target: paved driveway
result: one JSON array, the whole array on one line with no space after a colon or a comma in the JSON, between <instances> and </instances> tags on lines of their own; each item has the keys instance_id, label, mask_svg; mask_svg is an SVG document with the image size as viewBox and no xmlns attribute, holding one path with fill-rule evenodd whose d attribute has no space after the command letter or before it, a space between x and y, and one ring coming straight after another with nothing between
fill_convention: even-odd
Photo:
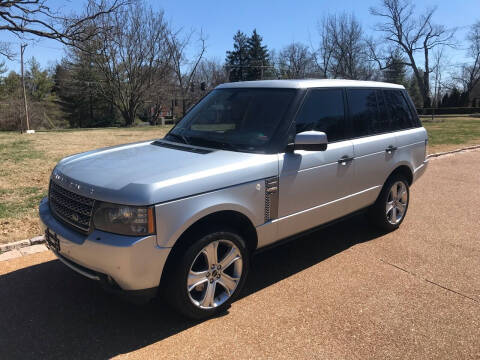
<instances>
[{"instance_id":1,"label":"paved driveway","mask_svg":"<svg viewBox=\"0 0 480 360\"><path fill-rule=\"evenodd\" d=\"M426 175L413 187L409 212L401 230L383 236L369 228L363 216L359 216L259 255L255 258L252 271L242 298L234 303L226 315L200 323L185 321L158 301L143 307L132 306L100 291L96 285L67 269L47 252L40 253L0 263L0 359L49 357L60 358L106 358L110 357L202 359L323 358L407 358L480 358L480 151L453 155L432 160Z\"/></svg>"}]
</instances>

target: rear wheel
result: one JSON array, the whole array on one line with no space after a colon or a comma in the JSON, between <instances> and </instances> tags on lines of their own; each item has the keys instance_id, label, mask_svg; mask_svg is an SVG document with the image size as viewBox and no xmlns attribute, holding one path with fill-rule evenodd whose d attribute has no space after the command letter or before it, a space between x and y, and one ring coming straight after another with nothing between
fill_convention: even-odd
<instances>
[{"instance_id":1,"label":"rear wheel","mask_svg":"<svg viewBox=\"0 0 480 360\"><path fill-rule=\"evenodd\" d=\"M169 273L167 289L167 300L180 312L189 318L200 319L212 316L225 311L229 305L238 295L244 285L249 265L247 250L244 240L236 232L229 230L214 231L202 237L190 245L184 253L179 255L179 260L173 265L173 269Z\"/></svg>"},{"instance_id":2,"label":"rear wheel","mask_svg":"<svg viewBox=\"0 0 480 360\"><path fill-rule=\"evenodd\" d=\"M408 210L409 198L409 186L408 182L404 176L399 174L391 177L385 184L377 200L370 210L369 213L369 217L374 224L384 230L388 231L392 231L398 228L403 221Z\"/></svg>"}]
</instances>

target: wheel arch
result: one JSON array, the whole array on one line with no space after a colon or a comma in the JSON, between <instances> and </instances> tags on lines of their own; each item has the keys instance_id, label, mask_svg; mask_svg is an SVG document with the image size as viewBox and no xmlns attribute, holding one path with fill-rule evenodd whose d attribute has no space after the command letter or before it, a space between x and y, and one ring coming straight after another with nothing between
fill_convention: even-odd
<instances>
[{"instance_id":1,"label":"wheel arch","mask_svg":"<svg viewBox=\"0 0 480 360\"><path fill-rule=\"evenodd\" d=\"M384 184L390 179L394 176L399 174L403 175L407 179L409 187L410 186L411 186L413 182L414 177L413 176L413 171L411 167L409 165L405 164L400 164L402 165L397 166L390 174L385 181Z\"/></svg>"},{"instance_id":2,"label":"wheel arch","mask_svg":"<svg viewBox=\"0 0 480 360\"><path fill-rule=\"evenodd\" d=\"M220 210L208 214L197 220L186 229L175 242L165 264L160 281L160 286L165 283L165 279L169 276L169 271L172 267L171 264L175 262L179 256L185 252L189 245L195 242L195 234L205 234L214 223L238 231L245 241L250 254L257 248L258 242L257 230L249 218L244 214L235 210Z\"/></svg>"}]
</instances>

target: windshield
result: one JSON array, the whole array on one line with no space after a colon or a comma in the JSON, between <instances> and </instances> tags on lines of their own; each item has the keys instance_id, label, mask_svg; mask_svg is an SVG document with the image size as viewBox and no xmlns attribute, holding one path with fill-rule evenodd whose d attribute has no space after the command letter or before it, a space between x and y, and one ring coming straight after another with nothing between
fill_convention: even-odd
<instances>
[{"instance_id":1,"label":"windshield","mask_svg":"<svg viewBox=\"0 0 480 360\"><path fill-rule=\"evenodd\" d=\"M198 103L170 132L166 137L167 140L201 146L219 148L227 150L251 152L265 152L278 126L284 117L296 94L296 89L246 88L227 88L214 90Z\"/></svg>"}]
</instances>

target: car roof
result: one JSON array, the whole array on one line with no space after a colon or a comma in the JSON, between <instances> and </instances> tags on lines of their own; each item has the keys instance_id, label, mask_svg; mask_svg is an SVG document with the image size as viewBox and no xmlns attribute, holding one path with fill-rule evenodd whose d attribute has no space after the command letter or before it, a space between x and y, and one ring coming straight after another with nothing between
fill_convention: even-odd
<instances>
[{"instance_id":1,"label":"car roof","mask_svg":"<svg viewBox=\"0 0 480 360\"><path fill-rule=\"evenodd\" d=\"M270 80L248 81L225 83L216 87L217 89L226 88L292 88L299 89L303 88L338 87L362 87L389 88L404 89L404 86L396 84L382 82L370 81L349 80L337 79L304 79L300 80Z\"/></svg>"}]
</instances>

